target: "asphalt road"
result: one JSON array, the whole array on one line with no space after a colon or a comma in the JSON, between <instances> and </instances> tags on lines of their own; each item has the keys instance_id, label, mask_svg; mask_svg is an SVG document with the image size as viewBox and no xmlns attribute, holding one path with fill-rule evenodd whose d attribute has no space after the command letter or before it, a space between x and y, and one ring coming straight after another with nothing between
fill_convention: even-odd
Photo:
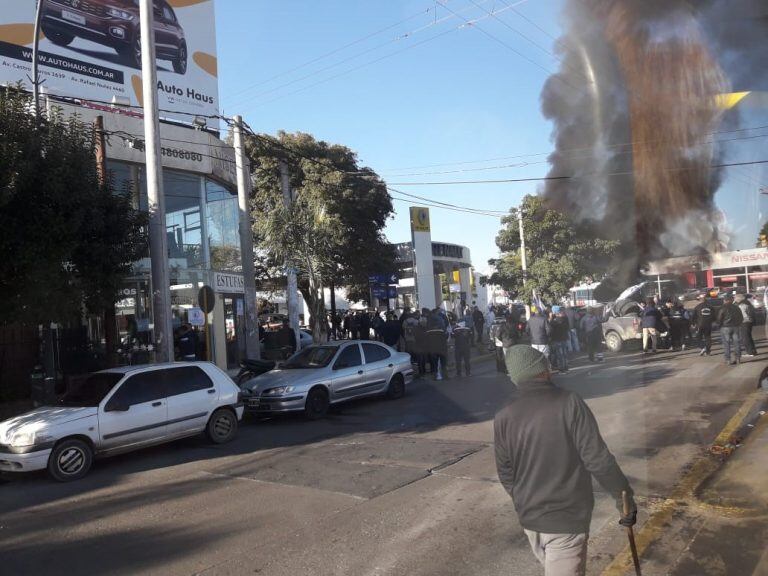
<instances>
[{"instance_id":1,"label":"asphalt road","mask_svg":"<svg viewBox=\"0 0 768 576\"><path fill-rule=\"evenodd\" d=\"M477 364L472 378L416 382L401 401L367 400L347 405L322 422L307 422L295 417L243 422L238 438L227 446L212 446L200 437L96 462L91 474L79 483L55 484L42 473L0 480L0 555L3 575L187 574L336 575L537 575L543 573L531 554L511 502L496 478L492 445L492 418L510 390L506 379L498 376L491 361ZM720 357L700 358L693 351L646 358L637 353L608 357L603 364L578 363L568 375L556 376L556 384L579 392L594 410L606 440L640 496L641 522L655 501L665 498L692 460L711 441L755 385L762 359L734 367L723 366ZM612 500L598 490L591 534L589 573L598 575L625 543Z\"/></svg>"}]
</instances>

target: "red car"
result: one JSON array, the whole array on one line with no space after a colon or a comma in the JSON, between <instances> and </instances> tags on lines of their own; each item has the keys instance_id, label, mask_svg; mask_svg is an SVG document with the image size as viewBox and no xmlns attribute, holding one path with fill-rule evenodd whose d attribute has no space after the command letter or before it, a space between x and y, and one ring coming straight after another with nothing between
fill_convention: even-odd
<instances>
[{"instance_id":1,"label":"red car","mask_svg":"<svg viewBox=\"0 0 768 576\"><path fill-rule=\"evenodd\" d=\"M128 66L141 69L141 46L140 33L139 0L43 0L42 27L43 32L50 41L59 46L68 46L77 38L82 38L114 49ZM188 55L184 32L177 19L175 12L165 0L154 0L154 22L156 53L158 59L171 61L174 71L179 74L186 74Z\"/></svg>"}]
</instances>

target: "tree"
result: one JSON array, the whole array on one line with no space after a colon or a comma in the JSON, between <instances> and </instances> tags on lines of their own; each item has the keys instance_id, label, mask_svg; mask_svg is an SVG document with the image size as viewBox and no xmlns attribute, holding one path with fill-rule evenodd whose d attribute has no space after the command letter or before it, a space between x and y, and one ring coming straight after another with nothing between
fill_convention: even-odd
<instances>
[{"instance_id":1,"label":"tree","mask_svg":"<svg viewBox=\"0 0 768 576\"><path fill-rule=\"evenodd\" d=\"M490 283L500 285L515 296L531 302L533 290L543 300L555 302L567 295L571 287L589 277L600 277L605 274L619 245L617 241L601 239L590 223L575 223L564 214L548 207L545 200L540 196L526 195L522 201L523 225L526 248L527 280L524 287L520 251L518 208L512 208L508 216L502 217L502 227L495 241L501 252L501 258L488 262L496 267L496 271L489 279Z\"/></svg>"},{"instance_id":2,"label":"tree","mask_svg":"<svg viewBox=\"0 0 768 576\"><path fill-rule=\"evenodd\" d=\"M756 247L768 247L768 221L762 227L759 233L758 238L756 243Z\"/></svg>"},{"instance_id":3,"label":"tree","mask_svg":"<svg viewBox=\"0 0 768 576\"><path fill-rule=\"evenodd\" d=\"M396 270L396 252L383 235L383 229L393 210L392 202L382 179L370 168L359 166L355 153L345 146L329 144L304 133L288 134L280 131L276 139L265 136L249 137L246 143L254 183L251 201L257 273L261 272L263 281L284 276L286 265L297 269L300 290L310 312L310 323L317 341L325 339L326 330L323 288L332 284L347 287L351 298L368 299L368 277L370 273L390 273ZM289 165L294 200L290 208L284 207L280 182L279 159L284 159Z\"/></svg>"},{"instance_id":4,"label":"tree","mask_svg":"<svg viewBox=\"0 0 768 576\"><path fill-rule=\"evenodd\" d=\"M93 128L80 122L75 118L65 119L55 113L37 122L30 113L31 105L29 96L13 88L0 89L0 255L0 324L36 324L52 322L66 323L81 317L84 308L93 313L102 313L118 300L118 288L136 260L146 251L145 231L146 217L133 208L129 196L113 193L109 182L101 182L97 171Z\"/></svg>"}]
</instances>

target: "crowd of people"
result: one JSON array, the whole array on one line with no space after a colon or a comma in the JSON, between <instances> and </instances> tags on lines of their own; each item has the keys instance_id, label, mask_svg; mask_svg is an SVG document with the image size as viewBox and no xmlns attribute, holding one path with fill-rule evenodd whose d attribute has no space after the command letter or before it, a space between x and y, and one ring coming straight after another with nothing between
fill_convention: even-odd
<instances>
[{"instance_id":1,"label":"crowd of people","mask_svg":"<svg viewBox=\"0 0 768 576\"><path fill-rule=\"evenodd\" d=\"M641 305L641 323L644 354L657 353L661 334L667 334L671 350L683 350L695 346L700 347L700 356L711 355L713 325L719 326L723 347L725 364L734 365L740 363L742 356L755 356L757 352L752 333L756 320L755 307L750 294L726 294L723 298L721 306L715 307L712 300L702 293L695 308L688 310L678 301L667 299L662 305L658 298L651 298Z\"/></svg>"}]
</instances>

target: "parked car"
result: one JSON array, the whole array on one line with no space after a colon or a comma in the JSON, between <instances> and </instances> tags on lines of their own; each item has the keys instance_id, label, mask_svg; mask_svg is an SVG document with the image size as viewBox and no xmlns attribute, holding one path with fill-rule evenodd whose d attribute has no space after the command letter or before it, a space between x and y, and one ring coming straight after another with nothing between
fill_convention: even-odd
<instances>
[{"instance_id":1,"label":"parked car","mask_svg":"<svg viewBox=\"0 0 768 576\"><path fill-rule=\"evenodd\" d=\"M241 387L246 411L262 414L290 412L303 412L310 419L320 418L327 413L329 406L357 398L383 394L392 399L401 397L405 394L406 386L412 382L414 374L409 354L399 352L381 343L369 341L347 341L339 343L312 345L298 352L278 368L244 383Z\"/></svg>"},{"instance_id":2,"label":"parked car","mask_svg":"<svg viewBox=\"0 0 768 576\"><path fill-rule=\"evenodd\" d=\"M41 28L46 37L57 46L68 46L77 38L82 38L114 49L126 64L134 68L141 68L141 50L139 4L138 0L43 0ZM184 32L173 9L166 0L154 0L154 11L155 46L157 59L171 61L174 71L183 75L187 70L188 53Z\"/></svg>"},{"instance_id":3,"label":"parked car","mask_svg":"<svg viewBox=\"0 0 768 576\"><path fill-rule=\"evenodd\" d=\"M42 407L0 423L0 471L21 472L46 469L57 481L69 481L82 478L89 470L95 456L108 456L205 432L213 443L224 443L233 439L243 414L238 388L227 374L211 363L178 363L116 368L93 373L61 397L57 406Z\"/></svg>"},{"instance_id":4,"label":"parked car","mask_svg":"<svg viewBox=\"0 0 768 576\"><path fill-rule=\"evenodd\" d=\"M602 327L604 339L607 349L612 352L619 352L630 342L642 340L642 331L640 327L640 307L638 303L630 300L622 300L606 305Z\"/></svg>"}]
</instances>

